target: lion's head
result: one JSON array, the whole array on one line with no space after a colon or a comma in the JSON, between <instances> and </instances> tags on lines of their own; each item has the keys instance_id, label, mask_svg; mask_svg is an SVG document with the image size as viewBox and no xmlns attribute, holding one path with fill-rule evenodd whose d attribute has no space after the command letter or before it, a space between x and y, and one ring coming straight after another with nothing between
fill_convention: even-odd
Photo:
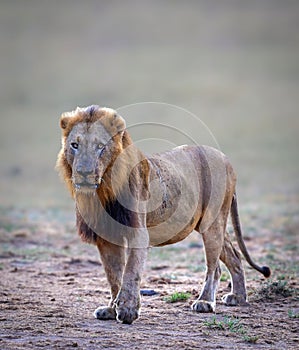
<instances>
[{"instance_id":1,"label":"lion's head","mask_svg":"<svg viewBox=\"0 0 299 350\"><path fill-rule=\"evenodd\" d=\"M129 178L132 170L129 166L131 164L136 164L142 160L143 156L139 154L137 161L132 161L132 156L136 156L136 150L133 152L122 152L129 146L133 146L132 142L129 135L125 129L126 127L125 121L115 110L108 108L101 108L98 106L91 106L84 108L77 108L75 111L63 113L60 120L60 124L62 131L62 147L59 153L57 163L57 168L73 196L76 192L85 193L93 193L97 191L101 199L105 202L114 198L115 194ZM115 178L111 186L111 169L114 164L117 164L115 168L119 169ZM125 156L119 157L121 154L125 154ZM117 159L122 161L116 162Z\"/></svg>"},{"instance_id":2,"label":"lion's head","mask_svg":"<svg viewBox=\"0 0 299 350\"><path fill-rule=\"evenodd\" d=\"M84 108L77 108L75 111L63 113L60 120L60 124L62 131L62 148L58 156L57 167L63 178L67 183L72 194L76 191L88 192L93 191L98 188L103 178L104 173L113 159L122 151L123 145L123 138L125 130L125 120L113 110L108 108L101 108L97 105Z\"/></svg>"}]
</instances>

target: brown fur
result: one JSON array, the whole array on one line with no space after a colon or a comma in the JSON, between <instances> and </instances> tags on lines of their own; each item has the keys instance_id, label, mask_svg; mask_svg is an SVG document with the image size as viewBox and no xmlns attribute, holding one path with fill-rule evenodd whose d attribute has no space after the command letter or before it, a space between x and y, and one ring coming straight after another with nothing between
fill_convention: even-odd
<instances>
[{"instance_id":1,"label":"brown fur","mask_svg":"<svg viewBox=\"0 0 299 350\"><path fill-rule=\"evenodd\" d=\"M201 232L204 242L207 267L206 279L200 296L191 307L198 312L210 312L215 310L215 296L221 272L219 263L220 259L227 265L232 278L232 291L222 299L226 305L247 304L247 299L244 274L240 254L232 245L226 230L227 217L230 212L239 246L248 263L267 277L271 274L269 268L256 265L250 258L242 238L235 193L236 177L232 167L227 158L220 152L212 148L203 146L179 147L173 150L147 158L135 146L125 128L125 121L113 110L96 106L91 106L63 114L60 121L62 132L62 148L58 155L57 168L76 202L77 212L77 227L82 240L97 245L111 289L111 300L108 307L97 308L94 315L100 319L117 319L126 323L131 323L138 317L140 308L139 287L148 245L157 246L175 243L185 238L194 230Z\"/></svg>"}]
</instances>

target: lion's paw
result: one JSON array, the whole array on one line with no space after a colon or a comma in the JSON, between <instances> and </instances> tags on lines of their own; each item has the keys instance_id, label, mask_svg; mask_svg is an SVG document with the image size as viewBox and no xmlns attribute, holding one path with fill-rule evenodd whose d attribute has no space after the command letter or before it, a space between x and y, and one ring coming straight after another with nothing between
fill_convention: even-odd
<instances>
[{"instance_id":1,"label":"lion's paw","mask_svg":"<svg viewBox=\"0 0 299 350\"><path fill-rule=\"evenodd\" d=\"M128 293L125 291L121 291L118 296L117 300L115 301L117 320L126 324L130 324L138 318L140 313L140 297L139 292L135 294Z\"/></svg>"},{"instance_id":2,"label":"lion's paw","mask_svg":"<svg viewBox=\"0 0 299 350\"><path fill-rule=\"evenodd\" d=\"M116 320L116 313L115 308L109 307L98 307L94 312L95 319L96 318L100 320Z\"/></svg>"},{"instance_id":3,"label":"lion's paw","mask_svg":"<svg viewBox=\"0 0 299 350\"><path fill-rule=\"evenodd\" d=\"M121 306L123 307L117 307L116 311L117 313L117 320L125 324L131 324L137 319L138 319L140 311L139 308L129 307Z\"/></svg>"},{"instance_id":4,"label":"lion's paw","mask_svg":"<svg viewBox=\"0 0 299 350\"><path fill-rule=\"evenodd\" d=\"M222 297L222 301L225 305L230 306L244 306L249 305L247 301L246 302L246 298L242 295L230 293L228 294L227 294Z\"/></svg>"},{"instance_id":5,"label":"lion's paw","mask_svg":"<svg viewBox=\"0 0 299 350\"><path fill-rule=\"evenodd\" d=\"M192 307L192 310L198 312L202 313L206 313L215 312L215 306L216 308L215 302L210 302L202 300L198 300L194 302L191 307Z\"/></svg>"}]
</instances>

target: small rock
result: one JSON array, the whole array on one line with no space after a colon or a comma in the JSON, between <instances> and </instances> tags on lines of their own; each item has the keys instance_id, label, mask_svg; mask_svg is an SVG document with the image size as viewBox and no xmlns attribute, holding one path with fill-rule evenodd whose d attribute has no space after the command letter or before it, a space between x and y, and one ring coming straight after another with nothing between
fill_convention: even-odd
<instances>
[{"instance_id":1,"label":"small rock","mask_svg":"<svg viewBox=\"0 0 299 350\"><path fill-rule=\"evenodd\" d=\"M140 291L140 295L145 296L151 296L156 295L159 293L152 289L141 289Z\"/></svg>"}]
</instances>

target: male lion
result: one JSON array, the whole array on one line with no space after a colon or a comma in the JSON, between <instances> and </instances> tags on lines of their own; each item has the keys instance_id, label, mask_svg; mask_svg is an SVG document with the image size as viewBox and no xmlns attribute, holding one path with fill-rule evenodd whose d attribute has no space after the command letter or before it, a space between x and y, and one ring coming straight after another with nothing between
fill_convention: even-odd
<instances>
[{"instance_id":1,"label":"male lion","mask_svg":"<svg viewBox=\"0 0 299 350\"><path fill-rule=\"evenodd\" d=\"M58 156L57 167L76 203L77 228L82 240L97 245L111 290L111 299L109 305L95 310L95 317L102 320L113 319L129 324L138 318L140 310L140 281L149 246L159 246L175 243L186 238L194 229L202 234L207 268L205 281L200 296L192 305L193 310L199 312L215 312L216 291L221 273L220 260L227 266L231 276L231 292L223 297L224 304L232 306L247 304L247 298L244 273L240 253L233 247L226 229L229 211L239 247L249 264L266 277L270 277L270 268L257 266L251 259L243 241L238 213L235 189L236 177L231 165L225 155L213 148L205 146L181 146L167 152L147 157L134 145L128 133L124 119L111 109L97 106L90 106L65 113L61 116L60 125L62 129L62 148Z\"/></svg>"}]
</instances>

